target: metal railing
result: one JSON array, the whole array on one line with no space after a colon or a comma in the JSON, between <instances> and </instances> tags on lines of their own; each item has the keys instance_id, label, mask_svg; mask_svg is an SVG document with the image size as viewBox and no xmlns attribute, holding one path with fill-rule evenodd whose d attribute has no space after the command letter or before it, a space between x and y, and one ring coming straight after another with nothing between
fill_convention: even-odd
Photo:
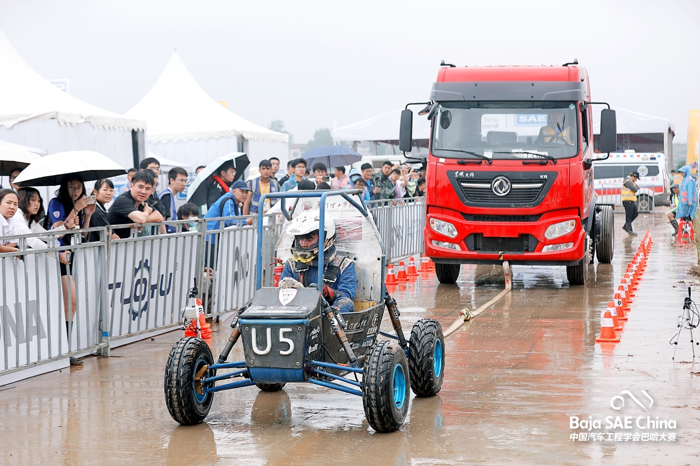
<instances>
[{"instance_id":1,"label":"metal railing","mask_svg":"<svg viewBox=\"0 0 700 466\"><path fill-rule=\"evenodd\" d=\"M196 231L186 229L186 221L163 222L177 229L173 234L159 234L159 224L147 224L132 228L129 238L114 239L113 230L130 226L115 226L14 236L2 238L18 244L19 251L0 255L0 385L66 366L69 355L78 357L90 354L109 355L109 349L177 328L181 323L181 311L187 305L189 291L196 282L203 305L209 315L221 315L238 309L252 298L255 286L257 221L241 225L254 216L230 218L199 219ZM425 207L420 202L400 201L373 201L368 206L386 243L387 259L394 261L421 252L423 248L422 230L425 222ZM262 249L263 285L270 286L273 279L273 258L284 226L272 214L264 223ZM74 257L62 278L59 253L70 252ZM40 238L48 244L46 249L27 248L27 238ZM55 240L66 234L72 238L72 244L60 245ZM98 233L99 241L88 242L84 239L91 232ZM137 233L148 228L153 234L143 237Z\"/></svg>"}]
</instances>

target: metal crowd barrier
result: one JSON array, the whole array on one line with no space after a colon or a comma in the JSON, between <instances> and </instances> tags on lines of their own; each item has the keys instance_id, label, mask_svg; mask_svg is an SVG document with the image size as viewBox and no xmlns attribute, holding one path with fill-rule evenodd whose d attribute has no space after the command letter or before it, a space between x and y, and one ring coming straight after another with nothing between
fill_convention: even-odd
<instances>
[{"instance_id":1,"label":"metal crowd barrier","mask_svg":"<svg viewBox=\"0 0 700 466\"><path fill-rule=\"evenodd\" d=\"M393 263L423 252L424 248L423 232L425 225L425 205L420 198L407 198L396 200L380 200L367 202L368 208L372 214L381 236L385 243L386 259L387 264Z\"/></svg>"},{"instance_id":2,"label":"metal crowd barrier","mask_svg":"<svg viewBox=\"0 0 700 466\"><path fill-rule=\"evenodd\" d=\"M61 246L54 241L66 231L14 236L2 239L17 239L20 251L0 255L0 385L65 367L70 356L80 357L90 354L109 355L109 349L176 329L181 325L181 311L188 303L189 290L196 284L206 313L211 316L219 316L236 310L253 298L255 273L257 222L247 225L231 224L255 216L198 220L196 231L186 231L186 221L173 221L131 228L130 238L112 239L113 229L129 227L124 225L70 231L74 244ZM425 221L424 205L409 200L371 202L368 206L386 243L387 258L392 262L423 251L422 231ZM263 230L263 284L272 284L276 246L284 226L275 220L275 215L269 215ZM61 277L58 253L70 251L74 257L65 277ZM49 245L45 250L26 247L28 238L41 238ZM98 232L99 242L86 242L77 240L91 232ZM160 234L159 225L175 226L177 232L170 234ZM75 301L74 313L67 313L63 295L69 304ZM219 222L216 228L206 232L206 221ZM143 230L152 233L146 236L139 235ZM74 287L67 286L72 280Z\"/></svg>"}]
</instances>

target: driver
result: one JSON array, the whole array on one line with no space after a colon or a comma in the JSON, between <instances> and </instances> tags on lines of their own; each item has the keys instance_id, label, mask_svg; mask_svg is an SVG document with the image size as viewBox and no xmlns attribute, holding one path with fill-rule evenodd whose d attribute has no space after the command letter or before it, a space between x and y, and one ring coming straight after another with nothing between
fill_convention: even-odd
<instances>
[{"instance_id":1,"label":"driver","mask_svg":"<svg viewBox=\"0 0 700 466\"><path fill-rule=\"evenodd\" d=\"M318 210L304 212L292 220L287 231L294 239L291 247L292 257L286 262L280 278L280 283L287 277L299 281L305 288L317 282L319 270L318 258L319 248L319 222L320 214ZM336 237L336 229L333 220L326 216L324 224L325 239L324 244L323 286L322 291L323 297L327 303L345 313L354 311L354 301L357 285L354 261L337 254L334 244Z\"/></svg>"},{"instance_id":2,"label":"driver","mask_svg":"<svg viewBox=\"0 0 700 466\"><path fill-rule=\"evenodd\" d=\"M573 145L570 134L569 127L565 127L565 121L566 117L563 111L557 110L548 115L547 121L547 125L541 128L538 138L538 142Z\"/></svg>"}]
</instances>

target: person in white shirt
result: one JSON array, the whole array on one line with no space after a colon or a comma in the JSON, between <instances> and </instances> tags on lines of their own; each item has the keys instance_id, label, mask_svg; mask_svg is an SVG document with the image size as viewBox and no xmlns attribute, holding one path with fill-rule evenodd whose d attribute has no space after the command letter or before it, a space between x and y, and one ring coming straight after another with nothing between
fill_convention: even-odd
<instances>
[{"instance_id":1,"label":"person in white shirt","mask_svg":"<svg viewBox=\"0 0 700 466\"><path fill-rule=\"evenodd\" d=\"M18 197L18 208L13 217L15 224L16 235L21 235L33 233L44 233L47 231L38 223L39 213L42 203L42 199L38 190L30 187L23 187L18 189L17 193ZM47 243L38 237L26 238L26 245L33 249L43 249L47 248Z\"/></svg>"},{"instance_id":2,"label":"person in white shirt","mask_svg":"<svg viewBox=\"0 0 700 466\"><path fill-rule=\"evenodd\" d=\"M4 239L8 236L12 236L17 234L15 228L13 217L18 207L18 200L17 195L12 189L2 189L0 192L0 253L17 252L17 240Z\"/></svg>"}]
</instances>

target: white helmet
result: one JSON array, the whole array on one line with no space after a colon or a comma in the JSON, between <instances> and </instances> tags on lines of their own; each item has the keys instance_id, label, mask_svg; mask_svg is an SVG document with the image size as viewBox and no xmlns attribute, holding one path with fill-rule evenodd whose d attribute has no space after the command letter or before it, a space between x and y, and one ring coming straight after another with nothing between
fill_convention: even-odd
<instances>
[{"instance_id":1,"label":"white helmet","mask_svg":"<svg viewBox=\"0 0 700 466\"><path fill-rule=\"evenodd\" d=\"M319 231L320 215L320 211L315 210L304 212L292 220L286 232L294 237L291 249L293 258L296 261L309 262L317 257L319 251L317 242L306 248L300 246L299 238ZM326 216L324 224L325 237L324 244L324 251L328 251L333 246L336 235L336 228L333 220Z\"/></svg>"}]
</instances>

